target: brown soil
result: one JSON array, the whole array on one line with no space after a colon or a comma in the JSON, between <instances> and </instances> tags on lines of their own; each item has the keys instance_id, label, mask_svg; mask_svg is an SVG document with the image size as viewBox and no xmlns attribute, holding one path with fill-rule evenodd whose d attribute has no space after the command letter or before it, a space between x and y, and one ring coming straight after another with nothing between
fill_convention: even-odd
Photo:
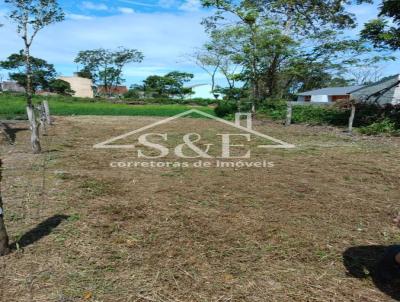
<instances>
[{"instance_id":1,"label":"brown soil","mask_svg":"<svg viewBox=\"0 0 400 302\"><path fill-rule=\"evenodd\" d=\"M274 162L274 167L266 168L110 168L110 162L135 161L136 150L94 150L92 146L110 138L155 122L159 118L91 117L56 118L56 123L42 140L44 152L40 155L31 155L28 130L16 131L16 145L1 144L1 152L5 168L2 187L6 212L6 222L11 239L18 242L13 253L0 259L0 301L122 301L371 301L400 301L398 289L381 285L367 273L385 246L400 242L400 233L392 221L400 209L399 138L378 138L350 137L335 128L296 126L288 128L268 122L255 122L256 130L296 145L293 150L254 150L252 160ZM205 119L187 119L164 126L163 131L182 134L191 129L203 133L209 142L217 143L214 135L225 128ZM12 124L13 129L25 129L26 124ZM172 154L164 161L181 161ZM176 135L171 138L175 144L180 137Z\"/></svg>"}]
</instances>

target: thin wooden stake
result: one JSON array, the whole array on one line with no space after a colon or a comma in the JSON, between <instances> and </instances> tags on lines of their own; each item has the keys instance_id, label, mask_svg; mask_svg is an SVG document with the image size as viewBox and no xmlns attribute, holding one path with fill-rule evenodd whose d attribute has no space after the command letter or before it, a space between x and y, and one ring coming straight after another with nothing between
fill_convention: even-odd
<instances>
[{"instance_id":1,"label":"thin wooden stake","mask_svg":"<svg viewBox=\"0 0 400 302\"><path fill-rule=\"evenodd\" d=\"M2 198L1 193L1 187L2 167L2 162L0 158L0 256L2 256L7 255L10 251L9 244L9 240L4 221L4 214Z\"/></svg>"},{"instance_id":2,"label":"thin wooden stake","mask_svg":"<svg viewBox=\"0 0 400 302\"><path fill-rule=\"evenodd\" d=\"M49 105L47 100L44 100L43 103L46 119L46 121L48 125L52 125L52 120L51 118Z\"/></svg>"},{"instance_id":3,"label":"thin wooden stake","mask_svg":"<svg viewBox=\"0 0 400 302\"><path fill-rule=\"evenodd\" d=\"M293 102L289 101L287 103L287 112L285 125L288 126L290 126L292 122L292 116L293 108L292 103Z\"/></svg>"},{"instance_id":4,"label":"thin wooden stake","mask_svg":"<svg viewBox=\"0 0 400 302\"><path fill-rule=\"evenodd\" d=\"M356 106L354 102L352 102L351 107L351 116L350 114L348 129L349 133L352 133L353 129L353 125L356 111Z\"/></svg>"}]
</instances>

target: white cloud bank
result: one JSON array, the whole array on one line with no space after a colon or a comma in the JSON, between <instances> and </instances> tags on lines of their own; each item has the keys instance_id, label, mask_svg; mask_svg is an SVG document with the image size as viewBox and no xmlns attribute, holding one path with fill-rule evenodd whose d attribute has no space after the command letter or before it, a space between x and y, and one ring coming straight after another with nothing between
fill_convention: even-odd
<instances>
[{"instance_id":1,"label":"white cloud bank","mask_svg":"<svg viewBox=\"0 0 400 302\"><path fill-rule=\"evenodd\" d=\"M202 6L200 2L200 0L187 0L181 5L180 5L179 9L184 11L191 12L196 12L200 10Z\"/></svg>"},{"instance_id":2,"label":"white cloud bank","mask_svg":"<svg viewBox=\"0 0 400 302\"><path fill-rule=\"evenodd\" d=\"M200 22L205 15L201 12L195 13L170 14L164 13L137 13L129 11L129 14L123 14L107 17L91 17L80 15L69 14L66 21L50 26L39 33L32 47L32 54L56 65L57 70L65 75L76 71L77 66L73 62L76 55L80 50L94 49L101 47L113 49L119 46L138 49L144 53L146 59L142 63L129 66L126 71L128 78L128 83L134 82L154 73L162 74L174 70L182 70L198 72L192 63L182 62L182 55L192 52L194 48L201 46L208 39ZM0 33L2 37L2 46L0 50L0 61L10 54L16 52L22 48L22 40L16 35L15 25L8 23L5 19L0 21L6 23L4 27L0 28Z\"/></svg>"},{"instance_id":3,"label":"white cloud bank","mask_svg":"<svg viewBox=\"0 0 400 302\"><path fill-rule=\"evenodd\" d=\"M118 11L123 14L133 14L135 12L134 9L126 7L118 7Z\"/></svg>"},{"instance_id":4,"label":"white cloud bank","mask_svg":"<svg viewBox=\"0 0 400 302\"><path fill-rule=\"evenodd\" d=\"M91 10L104 11L108 10L108 6L106 4L102 3L94 3L89 1L86 1L82 2L82 7L85 9Z\"/></svg>"}]
</instances>

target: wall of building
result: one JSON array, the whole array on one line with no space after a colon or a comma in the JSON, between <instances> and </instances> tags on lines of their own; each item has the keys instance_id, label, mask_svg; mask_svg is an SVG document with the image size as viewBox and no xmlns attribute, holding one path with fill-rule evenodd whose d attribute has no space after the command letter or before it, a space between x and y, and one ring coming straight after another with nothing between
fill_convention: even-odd
<instances>
[{"instance_id":1,"label":"wall of building","mask_svg":"<svg viewBox=\"0 0 400 302\"><path fill-rule=\"evenodd\" d=\"M331 101L331 97L327 95L315 95L311 96L311 102L314 102L327 103Z\"/></svg>"},{"instance_id":2,"label":"wall of building","mask_svg":"<svg viewBox=\"0 0 400 302\"><path fill-rule=\"evenodd\" d=\"M76 97L89 98L94 98L93 83L91 79L82 78L77 76L72 76L74 77L62 77L58 78L60 79L67 82L71 84L71 89L75 92L74 96Z\"/></svg>"}]
</instances>

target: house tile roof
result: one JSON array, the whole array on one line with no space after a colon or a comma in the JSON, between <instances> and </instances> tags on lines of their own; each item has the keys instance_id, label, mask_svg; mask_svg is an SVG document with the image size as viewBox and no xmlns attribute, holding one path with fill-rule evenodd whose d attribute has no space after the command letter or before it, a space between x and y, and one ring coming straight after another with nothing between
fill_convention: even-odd
<instances>
[{"instance_id":1,"label":"house tile roof","mask_svg":"<svg viewBox=\"0 0 400 302\"><path fill-rule=\"evenodd\" d=\"M128 92L128 88L125 86L116 86L111 88L111 94L116 94L120 95L124 94ZM98 93L105 94L106 94L110 92L103 86L98 86Z\"/></svg>"}]
</instances>

